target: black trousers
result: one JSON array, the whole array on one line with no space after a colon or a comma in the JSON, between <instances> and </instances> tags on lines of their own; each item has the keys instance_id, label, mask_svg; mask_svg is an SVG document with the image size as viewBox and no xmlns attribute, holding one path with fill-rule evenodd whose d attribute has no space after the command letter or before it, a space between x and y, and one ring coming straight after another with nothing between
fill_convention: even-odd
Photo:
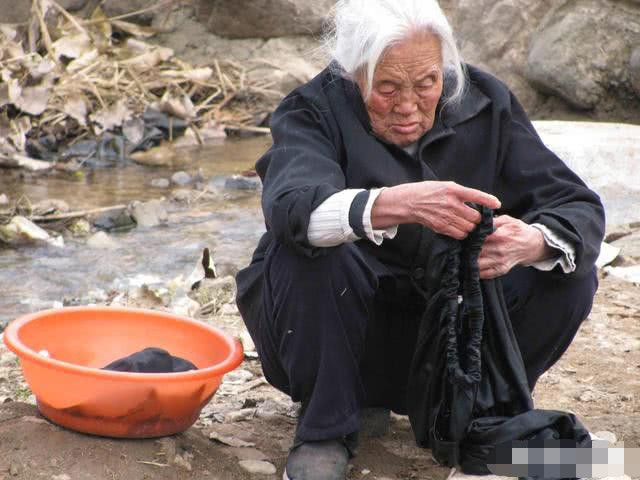
<instances>
[{"instance_id":1,"label":"black trousers","mask_svg":"<svg viewBox=\"0 0 640 480\"><path fill-rule=\"evenodd\" d=\"M343 437L358 430L359 412L363 407L387 407L399 413L405 413L406 385L421 316L425 306L424 300L407 279L397 278L376 260L352 244L346 244L329 250L327 255L312 259L300 256L283 246L275 245L265 258L260 299L238 297L238 305L258 350L265 376L272 385L303 404L304 409L299 420L297 434L298 440L309 441ZM523 358L531 390L539 377L557 361L569 346L580 325L590 312L597 285L596 273L579 278L544 272L520 266L501 279L510 317ZM259 308L247 303L261 301Z\"/></svg>"}]
</instances>

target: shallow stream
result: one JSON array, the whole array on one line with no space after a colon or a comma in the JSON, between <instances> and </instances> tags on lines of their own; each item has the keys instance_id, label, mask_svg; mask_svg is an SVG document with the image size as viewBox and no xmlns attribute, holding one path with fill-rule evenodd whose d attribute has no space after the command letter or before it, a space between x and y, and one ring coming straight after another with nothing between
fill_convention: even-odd
<instances>
[{"instance_id":1,"label":"shallow stream","mask_svg":"<svg viewBox=\"0 0 640 480\"><path fill-rule=\"evenodd\" d=\"M224 179L231 174L253 168L256 160L270 143L270 137L257 137L182 151L171 167L148 167L132 164L112 169L95 170L78 177L58 173L45 176L22 175L17 171L0 170L0 194L5 193L12 202L24 195L32 203L47 199L64 199L73 211L128 203L135 200L141 201L169 196L171 189L151 188L150 183L153 178L170 178L173 172L182 170L193 173L201 169L209 188L215 195L214 199L192 205L169 208L169 222L164 226L111 234L118 244L116 249L94 249L86 246L86 239L65 238L65 248L24 246L14 249L0 248L0 325L22 314L48 308L63 302L67 304L85 303L99 299L111 291L122 291L137 285L163 285L180 274L187 275L193 270L204 247L211 249L218 270L222 273L233 273L248 262L253 249L264 229L258 192L237 192L224 190Z\"/></svg>"}]
</instances>

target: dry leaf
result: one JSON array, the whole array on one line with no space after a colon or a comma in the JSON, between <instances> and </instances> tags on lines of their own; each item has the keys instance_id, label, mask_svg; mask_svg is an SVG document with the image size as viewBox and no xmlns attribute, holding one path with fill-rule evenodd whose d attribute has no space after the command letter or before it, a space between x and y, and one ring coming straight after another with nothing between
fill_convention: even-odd
<instances>
[{"instance_id":1,"label":"dry leaf","mask_svg":"<svg viewBox=\"0 0 640 480\"><path fill-rule=\"evenodd\" d=\"M131 67L139 71L143 71L151 69L155 67L159 64L170 59L174 55L174 51L172 49L163 47L158 48L141 54L132 58L119 62L123 65Z\"/></svg>"},{"instance_id":2,"label":"dry leaf","mask_svg":"<svg viewBox=\"0 0 640 480\"><path fill-rule=\"evenodd\" d=\"M67 70L70 74L81 70L87 67L96 61L99 55L98 51L97 49L93 49L86 52L79 57L74 60L67 65Z\"/></svg>"},{"instance_id":3,"label":"dry leaf","mask_svg":"<svg viewBox=\"0 0 640 480\"><path fill-rule=\"evenodd\" d=\"M65 36L54 42L52 46L56 57L58 59L62 56L73 59L78 58L92 49L92 43L90 38L87 34L79 33L78 34Z\"/></svg>"},{"instance_id":4,"label":"dry leaf","mask_svg":"<svg viewBox=\"0 0 640 480\"><path fill-rule=\"evenodd\" d=\"M124 100L118 100L114 105L109 108L101 110L91 115L90 114L90 119L102 126L103 130L110 130L121 125L132 116L132 112L128 109Z\"/></svg>"},{"instance_id":5,"label":"dry leaf","mask_svg":"<svg viewBox=\"0 0 640 480\"><path fill-rule=\"evenodd\" d=\"M142 118L133 118L123 123L122 130L125 137L131 144L137 145L144 137L145 123Z\"/></svg>"},{"instance_id":6,"label":"dry leaf","mask_svg":"<svg viewBox=\"0 0 640 480\"><path fill-rule=\"evenodd\" d=\"M86 119L88 111L87 100L85 96L81 94L73 94L65 97L65 103L63 107L63 112L76 120L81 126L86 126Z\"/></svg>"},{"instance_id":7,"label":"dry leaf","mask_svg":"<svg viewBox=\"0 0 640 480\"><path fill-rule=\"evenodd\" d=\"M153 36L157 33L155 29L151 27L142 26L132 23L120 20L115 20L111 22L114 28L123 32L137 37L148 38Z\"/></svg>"},{"instance_id":8,"label":"dry leaf","mask_svg":"<svg viewBox=\"0 0 640 480\"><path fill-rule=\"evenodd\" d=\"M14 102L15 106L24 112L36 116L41 115L46 110L51 94L51 88L48 86L38 86L34 87L27 87L23 89L21 94L18 99Z\"/></svg>"},{"instance_id":9,"label":"dry leaf","mask_svg":"<svg viewBox=\"0 0 640 480\"><path fill-rule=\"evenodd\" d=\"M95 24L95 27L102 37L102 41L106 41L106 45L111 45L111 38L113 33L111 23L108 19L103 10L99 5L93 12L91 16L91 21L102 21Z\"/></svg>"},{"instance_id":10,"label":"dry leaf","mask_svg":"<svg viewBox=\"0 0 640 480\"><path fill-rule=\"evenodd\" d=\"M126 48L136 52L146 52L151 50L155 48L154 46L146 42L132 38L128 38L125 43Z\"/></svg>"},{"instance_id":11,"label":"dry leaf","mask_svg":"<svg viewBox=\"0 0 640 480\"><path fill-rule=\"evenodd\" d=\"M185 120L190 120L196 116L196 111L192 102L188 96L184 95L178 98L172 97L167 91L158 105L159 110L161 111Z\"/></svg>"},{"instance_id":12,"label":"dry leaf","mask_svg":"<svg viewBox=\"0 0 640 480\"><path fill-rule=\"evenodd\" d=\"M33 80L39 80L54 71L57 64L48 58L43 59L43 58L39 56L34 56L29 67L29 74Z\"/></svg>"},{"instance_id":13,"label":"dry leaf","mask_svg":"<svg viewBox=\"0 0 640 480\"><path fill-rule=\"evenodd\" d=\"M161 76L169 78L184 79L195 82L205 82L211 78L213 74L213 70L208 67L203 68L198 68L186 70L182 70L178 71L170 70L160 72Z\"/></svg>"}]
</instances>

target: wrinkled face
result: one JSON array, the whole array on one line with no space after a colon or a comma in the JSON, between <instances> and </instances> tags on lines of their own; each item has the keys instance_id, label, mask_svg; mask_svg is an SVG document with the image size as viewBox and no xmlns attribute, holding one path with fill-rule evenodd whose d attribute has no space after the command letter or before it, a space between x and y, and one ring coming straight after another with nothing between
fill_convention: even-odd
<instances>
[{"instance_id":1,"label":"wrinkled face","mask_svg":"<svg viewBox=\"0 0 640 480\"><path fill-rule=\"evenodd\" d=\"M429 33L416 33L397 45L390 47L382 57L376 68L372 83L372 93L365 103L374 133L381 139L401 147L407 146L421 138L433 126L437 105L443 91L443 62L441 56L441 45L438 37ZM358 81L361 91L365 91L363 83Z\"/></svg>"}]
</instances>

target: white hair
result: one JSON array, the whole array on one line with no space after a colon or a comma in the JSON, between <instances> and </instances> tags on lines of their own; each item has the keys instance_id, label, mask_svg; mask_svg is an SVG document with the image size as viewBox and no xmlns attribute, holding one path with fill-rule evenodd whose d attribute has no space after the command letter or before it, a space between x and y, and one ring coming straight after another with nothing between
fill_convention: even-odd
<instances>
[{"instance_id":1,"label":"white hair","mask_svg":"<svg viewBox=\"0 0 640 480\"><path fill-rule=\"evenodd\" d=\"M445 83L447 87L443 93L444 104L458 104L464 94L467 82L466 72L448 20L436 0L338 0L333 13L333 23L326 39L326 44L334 61L338 63L348 78L355 81L357 74L364 75L363 79L366 86L364 94L367 98L371 94L373 78L377 64L387 49L405 39L413 33L427 31L437 36L440 41Z\"/></svg>"}]
</instances>

